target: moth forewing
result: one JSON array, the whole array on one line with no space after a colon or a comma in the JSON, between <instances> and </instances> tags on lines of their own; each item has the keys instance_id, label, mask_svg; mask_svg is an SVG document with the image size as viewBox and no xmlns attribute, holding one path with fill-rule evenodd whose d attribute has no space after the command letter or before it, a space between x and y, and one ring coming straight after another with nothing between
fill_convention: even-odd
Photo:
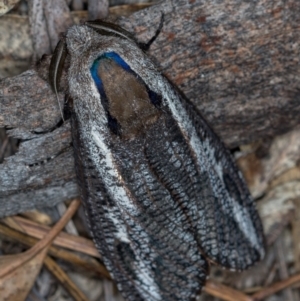
<instances>
[{"instance_id":1,"label":"moth forewing","mask_svg":"<svg viewBox=\"0 0 300 301\"><path fill-rule=\"evenodd\" d=\"M70 56L70 65L68 70L69 94L73 101L73 137L79 183L93 237L106 265L126 300L193 300L204 284L208 269L208 260L228 268L239 270L247 268L264 256L262 227L252 199L229 153L193 106L181 96L168 80L158 71L150 60L134 41L120 36L102 35L86 25L70 27L66 36L67 49Z\"/></svg>"}]
</instances>

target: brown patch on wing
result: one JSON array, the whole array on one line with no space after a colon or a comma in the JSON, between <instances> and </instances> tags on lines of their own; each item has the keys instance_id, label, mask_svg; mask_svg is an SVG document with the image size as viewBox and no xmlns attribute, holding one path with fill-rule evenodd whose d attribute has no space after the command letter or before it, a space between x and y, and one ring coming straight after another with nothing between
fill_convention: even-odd
<instances>
[{"instance_id":1,"label":"brown patch on wing","mask_svg":"<svg viewBox=\"0 0 300 301\"><path fill-rule=\"evenodd\" d=\"M102 59L99 65L98 74L102 81L104 89L108 102L108 108L111 115L115 118L121 126L122 136L128 138L132 138L145 130L150 125L156 121L160 114L157 108L152 104L145 86L134 74L130 73L125 70L112 60L108 59Z\"/></svg>"}]
</instances>

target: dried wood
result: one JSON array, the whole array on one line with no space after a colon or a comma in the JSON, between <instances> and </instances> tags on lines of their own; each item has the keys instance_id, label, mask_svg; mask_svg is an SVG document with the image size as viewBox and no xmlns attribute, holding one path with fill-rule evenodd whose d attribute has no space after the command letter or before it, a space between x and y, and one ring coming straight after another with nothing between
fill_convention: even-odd
<instances>
[{"instance_id":1,"label":"dried wood","mask_svg":"<svg viewBox=\"0 0 300 301\"><path fill-rule=\"evenodd\" d=\"M83 237L71 235L65 232L60 232L56 238L53 242L53 245L58 246L75 251L81 252L100 259L100 255L95 246L92 240ZM9 218L14 220L14 224L10 223L10 219L8 223L6 218L3 220L5 224L9 225L12 228L20 232L22 232L32 237L36 238L41 239L50 231L49 227L42 225L36 223L28 220L17 216Z\"/></svg>"},{"instance_id":2,"label":"dried wood","mask_svg":"<svg viewBox=\"0 0 300 301\"><path fill-rule=\"evenodd\" d=\"M75 254L74 250L70 251L60 247L56 247L52 245L48 249L48 254L56 258L62 259L67 262L79 267L83 268L88 271L95 273L101 277L108 278L106 279L111 279L111 278L105 266L93 258L84 254L84 256L81 254ZM31 246L35 245L39 240L33 237L15 230L11 228L4 225L0 224L0 236L5 237L10 240L19 242L26 245ZM86 249L83 250L86 251Z\"/></svg>"},{"instance_id":3,"label":"dried wood","mask_svg":"<svg viewBox=\"0 0 300 301\"><path fill-rule=\"evenodd\" d=\"M22 253L15 255L10 255L2 256L0 262L1 267L0 278L0 288L2 300L13 301L23 301L26 297L31 289L44 261L47 251L53 240L77 210L80 204L79 200L74 200L69 207L65 215L60 220L44 237L44 238L30 249Z\"/></svg>"},{"instance_id":4,"label":"dried wood","mask_svg":"<svg viewBox=\"0 0 300 301\"><path fill-rule=\"evenodd\" d=\"M233 147L259 139L265 139L287 131L299 124L300 103L299 98L299 57L300 52L299 41L300 2L295 0L281 1L262 0L256 1L229 0L223 1L186 0L176 1L169 0L135 13L129 17L119 19L118 23L135 34L138 39L145 42L151 38L157 29L163 12L164 20L162 31L150 48L149 54L156 61L162 72L168 76L199 109L211 125L229 147ZM52 206L60 202L77 196L77 190L69 122L60 125L60 115L57 102L47 82L49 57L45 57L39 66L17 76L0 81L0 127L6 127L10 134L21 139L19 152L14 156L8 158L0 167L0 217L10 215L41 206ZM64 94L60 93L60 101L64 102Z\"/></svg>"},{"instance_id":5,"label":"dried wood","mask_svg":"<svg viewBox=\"0 0 300 301\"><path fill-rule=\"evenodd\" d=\"M63 270L51 257L47 256L46 257L44 262L47 268L59 281L69 293L73 298L76 301L89 301L87 297L84 294Z\"/></svg>"}]
</instances>

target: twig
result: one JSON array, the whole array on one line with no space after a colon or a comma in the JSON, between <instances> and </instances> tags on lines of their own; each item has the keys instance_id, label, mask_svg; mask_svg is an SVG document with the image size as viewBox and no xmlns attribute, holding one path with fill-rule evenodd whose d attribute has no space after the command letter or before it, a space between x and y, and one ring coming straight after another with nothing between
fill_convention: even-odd
<instances>
[{"instance_id":1,"label":"twig","mask_svg":"<svg viewBox=\"0 0 300 301\"><path fill-rule=\"evenodd\" d=\"M75 226L73 221L71 219L67 224L65 228L65 231L70 234L77 236L79 235L77 230ZM65 213L67 209L65 204L62 202L57 205L57 209L59 213L61 216Z\"/></svg>"},{"instance_id":2,"label":"twig","mask_svg":"<svg viewBox=\"0 0 300 301\"><path fill-rule=\"evenodd\" d=\"M253 295L251 300L256 301L262 300L267 297L276 293L298 282L300 282L300 273L286 279L282 281L280 281L268 287L263 289L257 293Z\"/></svg>"},{"instance_id":3,"label":"twig","mask_svg":"<svg viewBox=\"0 0 300 301\"><path fill-rule=\"evenodd\" d=\"M71 263L71 264L79 266L88 270L94 272L103 277L110 279L110 276L108 272L105 267L93 258L90 257L84 258L77 254L61 248L55 247L52 245L49 249L48 254L57 258L63 259L63 260ZM10 228L4 225L0 224L0 234L6 237L11 240L20 242L26 245L31 246L35 245L38 241L38 239L29 236L16 230Z\"/></svg>"},{"instance_id":4,"label":"twig","mask_svg":"<svg viewBox=\"0 0 300 301\"><path fill-rule=\"evenodd\" d=\"M61 283L74 299L74 300L79 301L88 301L87 297L86 297L76 285L69 277L60 267L57 263L48 256L46 256L44 263L48 269Z\"/></svg>"},{"instance_id":5,"label":"twig","mask_svg":"<svg viewBox=\"0 0 300 301\"><path fill-rule=\"evenodd\" d=\"M207 293L215 297L217 297L223 300L230 301L252 301L254 300L250 297L236 290L219 283L218 283L211 280L207 281L205 286L203 290Z\"/></svg>"},{"instance_id":6,"label":"twig","mask_svg":"<svg viewBox=\"0 0 300 301\"><path fill-rule=\"evenodd\" d=\"M95 257L100 258L100 256L92 241L88 239L81 237L68 234L64 232L60 232L53 242L54 245L62 247L83 253ZM42 239L48 231L49 231L50 227L44 226L20 217L15 216L13 219L19 226L17 230L22 230L22 232L39 239Z\"/></svg>"},{"instance_id":7,"label":"twig","mask_svg":"<svg viewBox=\"0 0 300 301\"><path fill-rule=\"evenodd\" d=\"M78 208L80 204L80 200L73 200L65 214L61 218L51 229L48 233L46 233L42 240L41 240L30 249L16 256L10 256L11 261L7 261L7 256L6 259L6 264L1 265L0 277L4 279L9 275L10 275L16 270L20 267L24 265L24 263L29 262L37 255L41 255L43 256L54 239L63 228L70 218L71 218ZM14 257L14 260L11 258Z\"/></svg>"}]
</instances>

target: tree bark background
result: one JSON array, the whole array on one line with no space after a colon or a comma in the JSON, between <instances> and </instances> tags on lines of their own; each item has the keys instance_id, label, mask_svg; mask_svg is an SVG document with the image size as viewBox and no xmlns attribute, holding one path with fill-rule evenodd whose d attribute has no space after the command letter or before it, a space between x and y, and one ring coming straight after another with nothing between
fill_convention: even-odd
<instances>
[{"instance_id":1,"label":"tree bark background","mask_svg":"<svg viewBox=\"0 0 300 301\"><path fill-rule=\"evenodd\" d=\"M231 148L260 139L265 139L286 132L300 123L299 59L300 49L299 44L300 2L296 0L261 0L248 2L239 0L212 1L196 0L167 0L117 20L119 24L135 34L139 41L148 41L154 34L164 13L164 21L162 31L150 48L149 53L160 69L195 105L227 145ZM10 135L22 140L17 154L8 158L0 166L0 217L14 214L41 206L52 206L59 202L75 197L78 193L76 183L69 122L60 123L60 114L56 100L47 82L49 55L37 66L17 76L0 80L0 127L6 127ZM60 93L60 101L64 102L64 94Z\"/></svg>"}]
</instances>

